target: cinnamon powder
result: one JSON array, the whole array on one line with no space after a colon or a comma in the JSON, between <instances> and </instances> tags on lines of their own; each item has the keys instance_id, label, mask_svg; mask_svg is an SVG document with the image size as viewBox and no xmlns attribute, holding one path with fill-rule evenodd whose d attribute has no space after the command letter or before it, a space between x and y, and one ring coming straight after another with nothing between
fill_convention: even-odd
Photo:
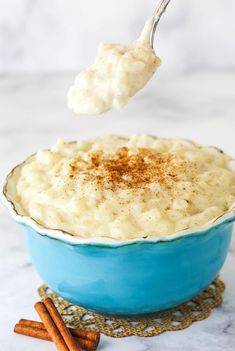
<instances>
[{"instance_id":1,"label":"cinnamon powder","mask_svg":"<svg viewBox=\"0 0 235 351\"><path fill-rule=\"evenodd\" d=\"M114 190L118 188L131 189L145 188L153 183L157 183L170 189L173 185L172 183L183 180L188 180L192 181L195 167L193 163L168 152L164 153L160 153L150 149L144 148L138 148L130 151L127 147L122 147L113 154L108 154L108 155L101 151L94 152L89 155L88 161L85 161L80 158L75 158L69 166L70 170L69 175L70 178L76 178L76 176L83 174L86 181L90 181L94 182L103 189L109 189Z\"/></svg>"}]
</instances>

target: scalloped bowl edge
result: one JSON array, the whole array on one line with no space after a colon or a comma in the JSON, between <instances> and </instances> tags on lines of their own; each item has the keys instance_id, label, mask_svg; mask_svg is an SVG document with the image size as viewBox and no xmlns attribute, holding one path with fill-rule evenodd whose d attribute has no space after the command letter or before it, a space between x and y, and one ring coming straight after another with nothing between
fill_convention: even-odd
<instances>
[{"instance_id":1,"label":"scalloped bowl edge","mask_svg":"<svg viewBox=\"0 0 235 351\"><path fill-rule=\"evenodd\" d=\"M14 203L8 198L7 193L7 189L8 181L12 174L15 169L21 165L21 163L12 169L12 170L7 176L2 188L1 197L3 203L9 211L14 220L22 225L30 227L40 234L46 236L59 240L72 245L84 245L112 246L110 247L129 245L135 243L147 242L151 243L164 242L175 240L183 237L196 234L201 235L218 226L222 224L227 222L231 222L235 221L235 202L232 206L226 213L215 218L206 224L202 226L198 227L194 227L179 231L167 236L166 235L154 237L138 238L126 240L116 240L112 238L106 237L94 237L85 239L77 237L70 233L59 229L52 229L44 227L31 217L19 214L16 209Z\"/></svg>"}]
</instances>

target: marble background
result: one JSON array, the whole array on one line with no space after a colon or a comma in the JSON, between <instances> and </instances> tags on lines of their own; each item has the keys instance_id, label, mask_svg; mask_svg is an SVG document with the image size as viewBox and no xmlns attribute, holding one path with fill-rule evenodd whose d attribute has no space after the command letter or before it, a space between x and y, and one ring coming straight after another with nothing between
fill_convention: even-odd
<instances>
[{"instance_id":1,"label":"marble background","mask_svg":"<svg viewBox=\"0 0 235 351\"><path fill-rule=\"evenodd\" d=\"M127 43L138 36L145 20L152 12L157 0L101 0L97 1L91 0L0 0L0 72L27 71L54 71L79 69L93 61L97 46L100 41L109 41ZM234 43L235 23L234 19L235 11L235 0L172 0L166 15L161 21L158 34L155 43L155 47L168 70L187 71L200 68L230 68L235 66L235 47Z\"/></svg>"},{"instance_id":2,"label":"marble background","mask_svg":"<svg viewBox=\"0 0 235 351\"><path fill-rule=\"evenodd\" d=\"M25 75L5 76L0 79L0 180L1 184L9 170L26 157L40 148L50 147L59 136L69 140L90 137L100 134L113 133L127 134L132 133L148 133L161 135L191 138L199 142L219 146L235 157L235 141L234 137L235 125L235 91L234 87L235 71L186 73L167 77L159 73L142 92L134 97L126 108L120 112L110 112L101 117L76 117L66 107L66 91L75 74ZM40 278L32 266L23 238L23 229L13 221L5 208L0 204L0 351L16 351L37 350L54 351L54 344L13 334L13 327L19 318L38 319L33 307L37 298L37 287L42 283ZM210 318L196 323L186 330L166 333L156 337L148 338L132 337L117 339L102 336L100 347L100 351L204 351L235 351L235 241L233 241L221 275L227 286L224 296L224 302L222 306L214 310Z\"/></svg>"},{"instance_id":3,"label":"marble background","mask_svg":"<svg viewBox=\"0 0 235 351\"><path fill-rule=\"evenodd\" d=\"M60 137L70 140L111 133L121 134L148 133L164 136L190 138L201 143L216 145L235 157L235 48L234 44L235 22L235 0L173 0L161 23L155 46L163 61L162 67L145 89L133 98L125 109L120 112L109 112L102 117L78 118L66 107L66 93L78 70L92 62L100 40L127 43L137 37L145 20L151 13L157 0L125 0L0 0L0 184L11 168L38 149L50 147ZM36 289L42 282L32 266L23 238L23 230L12 220L4 207L0 204L0 351L55 350L53 344L13 334L13 326L20 317L38 319L32 307L38 298ZM222 278L227 285L222 306L214 310L210 318L195 324L183 331L167 333L151 338L132 337L119 339L102 337L99 351L153 351L157 350L172 351L235 351L235 240L233 239L227 259L221 273Z\"/></svg>"}]
</instances>

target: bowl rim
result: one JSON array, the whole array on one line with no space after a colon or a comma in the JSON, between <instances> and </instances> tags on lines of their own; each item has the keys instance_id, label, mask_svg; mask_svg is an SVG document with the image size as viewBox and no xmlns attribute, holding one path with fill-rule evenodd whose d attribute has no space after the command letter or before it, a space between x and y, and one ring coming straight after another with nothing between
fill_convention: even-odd
<instances>
[{"instance_id":1,"label":"bowl rim","mask_svg":"<svg viewBox=\"0 0 235 351\"><path fill-rule=\"evenodd\" d=\"M16 209L15 203L9 198L7 193L8 181L16 169L20 167L37 153L33 153L22 162L16 165L7 175L3 184L1 195L2 202L9 211L15 221L23 225L31 228L41 235L64 242L65 243L73 245L88 245L112 247L124 246L137 243L147 243L170 242L182 238L190 236L203 235L223 224L235 221L235 202L226 213L216 217L202 226L198 227L193 227L178 231L173 234L167 236L165 235L153 237L141 237L133 239L124 240L120 240L109 237L98 237L82 238L75 236L71 233L61 229L53 229L45 227L32 218L32 217L20 214ZM216 147L213 147L217 150L221 150ZM231 157L230 161L235 162ZM190 142L195 143L191 139ZM74 144L74 141L70 142Z\"/></svg>"}]
</instances>

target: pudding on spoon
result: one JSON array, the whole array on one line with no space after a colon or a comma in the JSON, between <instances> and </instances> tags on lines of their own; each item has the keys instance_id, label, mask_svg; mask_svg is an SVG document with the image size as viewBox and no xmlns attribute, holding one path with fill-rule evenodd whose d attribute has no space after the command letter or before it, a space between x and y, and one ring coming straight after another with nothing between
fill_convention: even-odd
<instances>
[{"instance_id":1,"label":"pudding on spoon","mask_svg":"<svg viewBox=\"0 0 235 351\"><path fill-rule=\"evenodd\" d=\"M135 41L128 45L124 45L107 43L101 43L98 48L98 52L94 64L79 73L75 80L74 85L68 90L68 107L73 110L76 114L82 114L95 115L103 113L111 109L119 110L127 104L130 97L134 96L138 91L144 87L154 74L161 62L160 58L155 53L153 47L153 39L157 24L169 1L162 0L152 18L146 22L143 30L139 38Z\"/></svg>"}]
</instances>

